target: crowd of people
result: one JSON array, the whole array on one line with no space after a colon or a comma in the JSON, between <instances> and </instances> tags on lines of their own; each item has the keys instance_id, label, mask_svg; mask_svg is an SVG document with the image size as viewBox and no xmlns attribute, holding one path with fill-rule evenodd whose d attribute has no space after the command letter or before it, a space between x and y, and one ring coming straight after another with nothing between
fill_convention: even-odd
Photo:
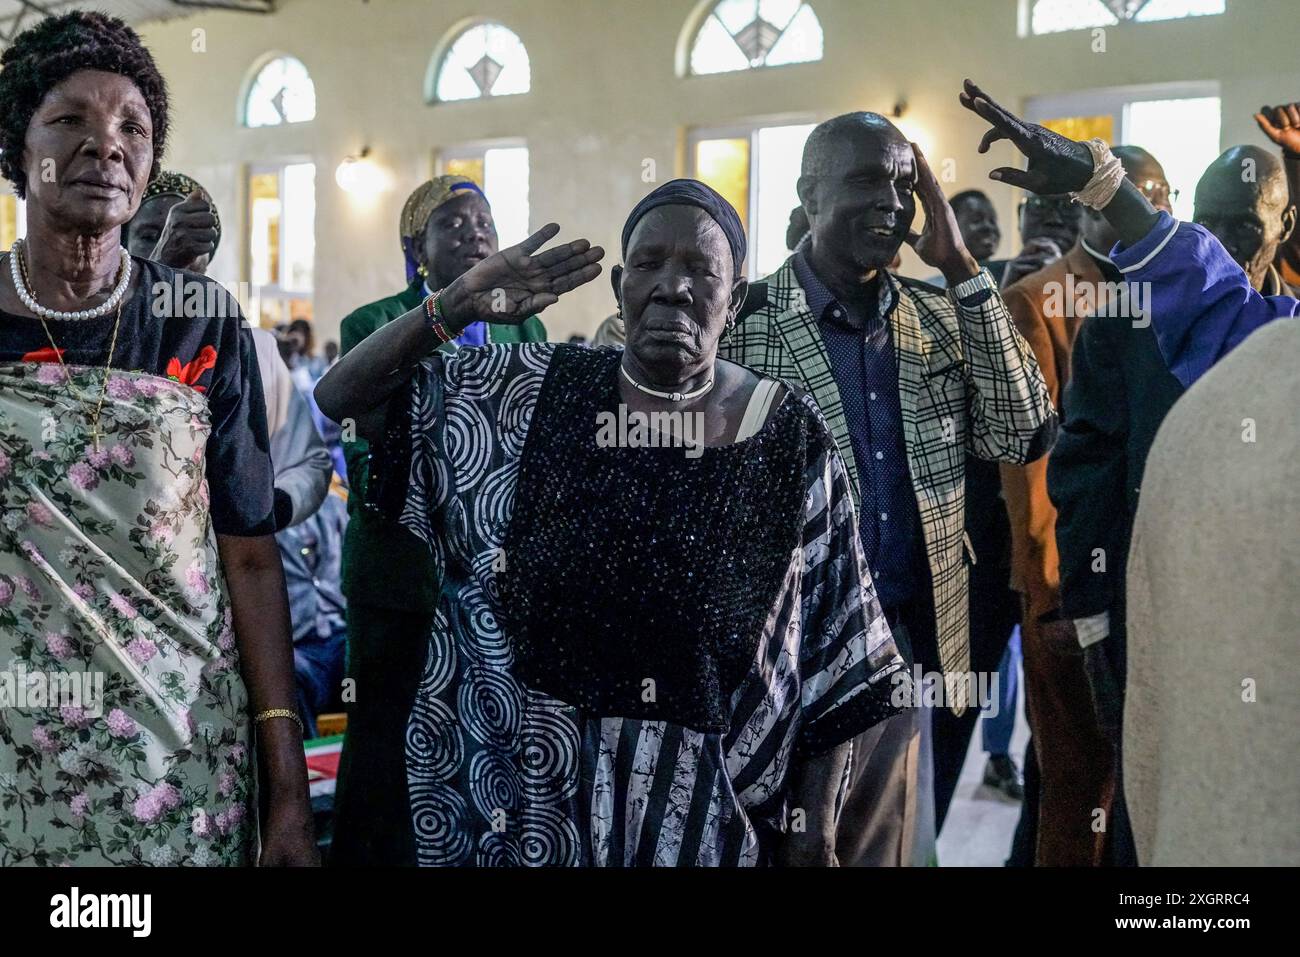
<instances>
[{"instance_id":1,"label":"crowd of people","mask_svg":"<svg viewBox=\"0 0 1300 957\"><path fill-rule=\"evenodd\" d=\"M1300 862L1300 794L1286 775L1300 741L1283 711L1300 617L1297 389L1285 356L1300 353L1299 281L1300 104L1264 108L1255 118L1282 154L1244 145L1226 150L1196 185L1194 223L1174 220L1165 171L1141 146L1074 141L1017 117L968 80L958 99L988 126L978 150L1007 139L1027 161L989 176L1021 191L1018 255L1002 261L996 205L980 189L946 196L921 150L880 114L852 112L818 124L805 144L786 262L768 278L747 282L748 236L734 207L705 183L680 178L654 188L629 212L609 277L616 309L587 342L550 343L540 314L601 273L606 250L549 226L501 250L488 200L472 179L441 175L412 192L397 223L407 286L346 316L339 346L317 356L310 321L256 330L206 271L222 235L217 204L197 181L161 167L170 119L165 82L136 33L103 13L51 17L14 39L0 63L0 170L27 204L27 231L0 265L0 660L25 675L108 676L90 705L28 699L0 710L0 864L311 864L317 861L302 745L322 713L347 713L328 859L333 865L930 866L977 722L984 716L985 783L1024 803L1009 865L1255 864ZM1032 731L1022 778L1009 743L1020 696ZM935 275L924 282L898 273L904 242Z\"/></svg>"}]
</instances>

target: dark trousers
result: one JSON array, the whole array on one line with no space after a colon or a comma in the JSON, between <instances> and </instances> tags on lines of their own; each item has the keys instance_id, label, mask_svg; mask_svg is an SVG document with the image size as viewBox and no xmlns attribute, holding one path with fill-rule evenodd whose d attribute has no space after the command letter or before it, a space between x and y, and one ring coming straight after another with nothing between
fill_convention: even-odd
<instances>
[{"instance_id":1,"label":"dark trousers","mask_svg":"<svg viewBox=\"0 0 1300 957\"><path fill-rule=\"evenodd\" d=\"M414 844L404 757L407 723L428 652L433 613L400 611L352 603L348 604L348 674L355 682L353 700L344 702L349 721L341 755L335 798L334 832L328 864L344 866L415 865Z\"/></svg>"},{"instance_id":2,"label":"dark trousers","mask_svg":"<svg viewBox=\"0 0 1300 957\"><path fill-rule=\"evenodd\" d=\"M1045 645L1038 616L1049 609L1028 599L1022 627L1027 712L1040 775L1036 862L1038 866L1104 866L1114 790L1114 748L1101 729L1082 655L1063 654ZM1098 827L1104 815L1105 830Z\"/></svg>"},{"instance_id":3,"label":"dark trousers","mask_svg":"<svg viewBox=\"0 0 1300 957\"><path fill-rule=\"evenodd\" d=\"M294 641L294 662L299 714L303 721L305 737L309 739L316 737L316 717L322 713L332 711L339 706L341 686L344 671L346 651L346 627L341 624L327 636L309 635Z\"/></svg>"},{"instance_id":4,"label":"dark trousers","mask_svg":"<svg viewBox=\"0 0 1300 957\"><path fill-rule=\"evenodd\" d=\"M1009 867L1033 867L1035 863L1038 822L1039 797L1041 784L1035 746L1031 736L1026 748L1023 772L1023 778L1025 797L1014 835L1010 855L1005 864Z\"/></svg>"}]
</instances>

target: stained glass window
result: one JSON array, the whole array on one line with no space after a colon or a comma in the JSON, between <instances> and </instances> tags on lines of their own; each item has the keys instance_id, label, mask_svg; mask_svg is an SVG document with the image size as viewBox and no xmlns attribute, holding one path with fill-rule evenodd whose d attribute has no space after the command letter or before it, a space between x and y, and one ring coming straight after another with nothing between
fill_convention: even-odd
<instances>
[{"instance_id":1,"label":"stained glass window","mask_svg":"<svg viewBox=\"0 0 1300 957\"><path fill-rule=\"evenodd\" d=\"M711 74L787 64L818 61L823 57L823 32L819 21L809 4L800 0L720 0L709 13L697 32L691 48L690 71L694 74Z\"/></svg>"},{"instance_id":2,"label":"stained glass window","mask_svg":"<svg viewBox=\"0 0 1300 957\"><path fill-rule=\"evenodd\" d=\"M516 34L500 24L482 23L471 27L462 32L448 48L439 65L433 92L437 101L452 101L526 93L531 87L531 69L527 50Z\"/></svg>"},{"instance_id":3,"label":"stained glass window","mask_svg":"<svg viewBox=\"0 0 1300 957\"><path fill-rule=\"evenodd\" d=\"M244 121L247 127L260 127L312 121L316 115L316 99L314 85L305 66L296 58L285 56L272 60L260 69L249 90L245 105Z\"/></svg>"}]
</instances>

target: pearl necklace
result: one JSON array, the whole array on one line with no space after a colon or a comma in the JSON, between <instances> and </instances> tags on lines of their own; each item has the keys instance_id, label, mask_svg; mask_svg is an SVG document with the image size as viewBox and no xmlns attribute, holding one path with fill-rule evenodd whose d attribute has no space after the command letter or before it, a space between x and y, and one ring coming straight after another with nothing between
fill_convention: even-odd
<instances>
[{"instance_id":1,"label":"pearl necklace","mask_svg":"<svg viewBox=\"0 0 1300 957\"><path fill-rule=\"evenodd\" d=\"M651 389L639 383L631 377L624 366L620 364L620 371L626 380L635 388L645 394L675 402L680 402L697 398L707 393L715 385L712 377L700 388L694 391L686 393L674 392L663 392Z\"/></svg>"},{"instance_id":2,"label":"pearl necklace","mask_svg":"<svg viewBox=\"0 0 1300 957\"><path fill-rule=\"evenodd\" d=\"M42 319L78 321L97 318L115 310L126 295L130 282L133 263L126 247L121 247L121 262L118 281L108 299L94 308L68 312L50 309L39 304L25 282L25 268L22 261L25 250L25 240L16 240L10 254L11 275L16 293L27 309Z\"/></svg>"}]
</instances>

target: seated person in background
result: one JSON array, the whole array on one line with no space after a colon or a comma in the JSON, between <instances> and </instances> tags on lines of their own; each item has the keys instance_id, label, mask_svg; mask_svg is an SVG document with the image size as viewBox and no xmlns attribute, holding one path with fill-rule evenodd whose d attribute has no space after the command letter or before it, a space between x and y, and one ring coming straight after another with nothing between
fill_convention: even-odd
<instances>
[{"instance_id":1,"label":"seated person in background","mask_svg":"<svg viewBox=\"0 0 1300 957\"><path fill-rule=\"evenodd\" d=\"M348 519L346 503L347 492L336 478L320 508L307 520L283 530L276 535L284 567L292 622L295 673L298 695L298 709L309 739L316 736L316 717L323 712L342 710L341 685L344 674L346 647L345 600L339 587L343 537Z\"/></svg>"}]
</instances>

